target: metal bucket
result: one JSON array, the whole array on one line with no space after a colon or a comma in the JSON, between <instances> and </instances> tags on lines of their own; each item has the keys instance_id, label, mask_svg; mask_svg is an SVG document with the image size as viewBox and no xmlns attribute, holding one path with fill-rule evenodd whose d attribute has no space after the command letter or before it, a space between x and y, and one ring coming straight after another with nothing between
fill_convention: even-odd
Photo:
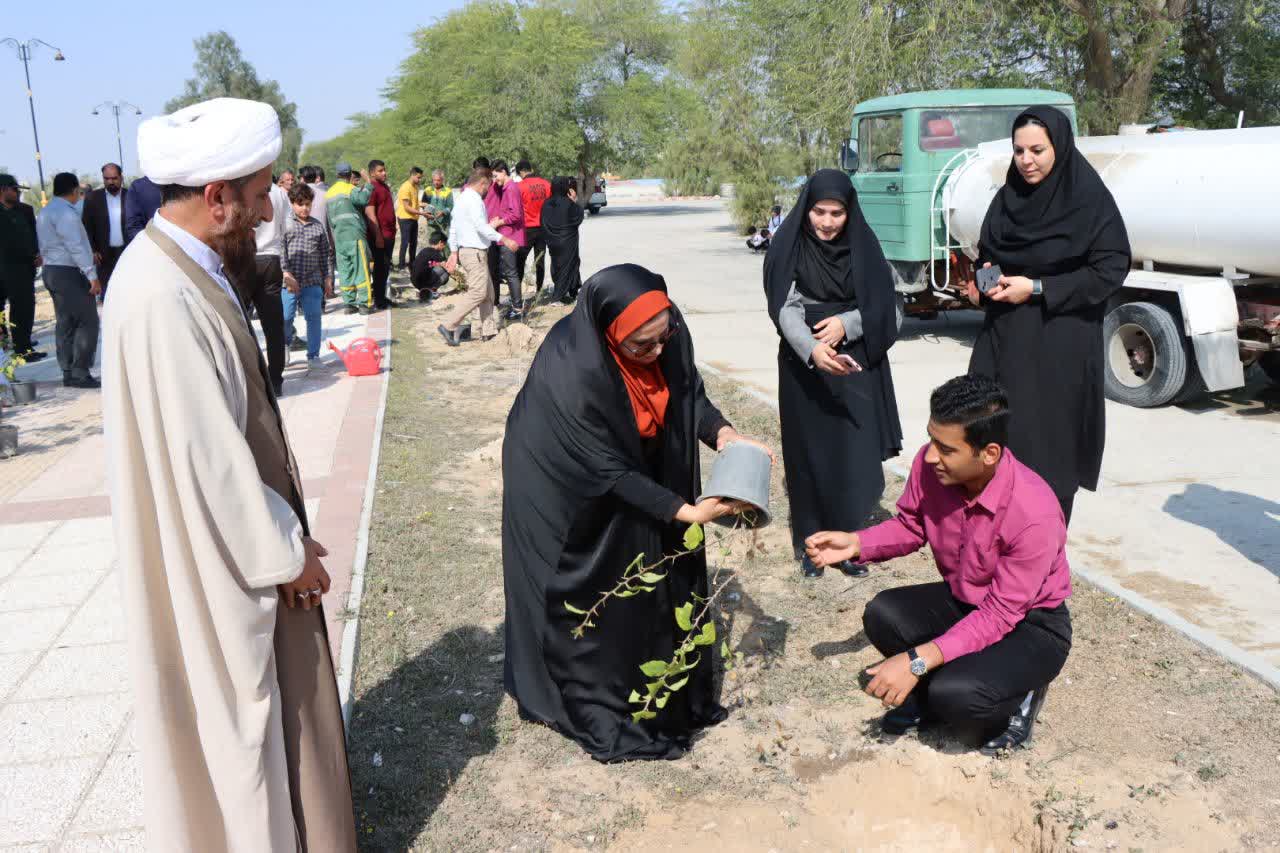
<instances>
[{"instance_id":1,"label":"metal bucket","mask_svg":"<svg viewBox=\"0 0 1280 853\"><path fill-rule=\"evenodd\" d=\"M15 405L23 405L33 402L37 396L37 384L33 382L21 381L16 381L9 384L14 398Z\"/></svg>"},{"instance_id":2,"label":"metal bucket","mask_svg":"<svg viewBox=\"0 0 1280 853\"><path fill-rule=\"evenodd\" d=\"M711 497L723 498L745 502L754 507L755 512L741 516L726 516L716 520L717 524L730 527L762 528L772 522L768 508L771 477L771 460L767 452L756 445L738 442L727 446L719 454L714 462L710 478L699 501Z\"/></svg>"},{"instance_id":3,"label":"metal bucket","mask_svg":"<svg viewBox=\"0 0 1280 853\"><path fill-rule=\"evenodd\" d=\"M18 442L19 434L17 425L0 425L0 458L9 458L17 455L18 451Z\"/></svg>"}]
</instances>

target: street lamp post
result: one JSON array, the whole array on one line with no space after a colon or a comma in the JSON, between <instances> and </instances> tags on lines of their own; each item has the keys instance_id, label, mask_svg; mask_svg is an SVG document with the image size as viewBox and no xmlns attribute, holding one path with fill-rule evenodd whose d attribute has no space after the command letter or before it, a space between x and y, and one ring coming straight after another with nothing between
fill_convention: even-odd
<instances>
[{"instance_id":1,"label":"street lamp post","mask_svg":"<svg viewBox=\"0 0 1280 853\"><path fill-rule=\"evenodd\" d=\"M54 61L64 61L65 57L60 49L42 40L33 38L25 42L21 42L16 39L10 38L0 39L0 43L8 45L14 48L23 63L26 82L26 92L28 96L35 147L35 155L39 175L42 207L47 201L44 186L43 167L37 128L33 94L30 81L29 64L34 49L42 45L51 49L55 52Z\"/></svg>"},{"instance_id":2,"label":"street lamp post","mask_svg":"<svg viewBox=\"0 0 1280 853\"><path fill-rule=\"evenodd\" d=\"M122 108L132 108L135 115L142 116L141 108L127 101L106 101L93 108L91 115L100 115L99 111L108 106L114 115L116 136L118 151L118 162L123 174L124 166L124 161L120 125L120 112Z\"/></svg>"}]
</instances>

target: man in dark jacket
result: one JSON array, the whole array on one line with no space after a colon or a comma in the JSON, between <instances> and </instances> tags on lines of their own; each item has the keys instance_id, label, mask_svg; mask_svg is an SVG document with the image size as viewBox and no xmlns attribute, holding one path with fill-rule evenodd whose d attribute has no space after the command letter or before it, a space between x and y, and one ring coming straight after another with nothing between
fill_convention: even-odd
<instances>
[{"instance_id":1,"label":"man in dark jacket","mask_svg":"<svg viewBox=\"0 0 1280 853\"><path fill-rule=\"evenodd\" d=\"M118 260L128 242L125 227L125 205L129 191L123 187L122 167L112 162L102 166L103 188L91 191L85 199L82 220L89 237L104 294L109 286L111 276Z\"/></svg>"},{"instance_id":2,"label":"man in dark jacket","mask_svg":"<svg viewBox=\"0 0 1280 853\"><path fill-rule=\"evenodd\" d=\"M129 187L124 206L125 214L125 238L126 244L144 229L161 205L161 195L159 187L144 176L133 181Z\"/></svg>"},{"instance_id":3,"label":"man in dark jacket","mask_svg":"<svg viewBox=\"0 0 1280 853\"><path fill-rule=\"evenodd\" d=\"M32 207L20 201L20 185L11 175L0 174L0 313L5 313L10 329L0 329L0 333L8 330L13 351L29 363L45 358L46 353L33 350L31 341L35 304L35 270L39 262L35 215Z\"/></svg>"}]
</instances>

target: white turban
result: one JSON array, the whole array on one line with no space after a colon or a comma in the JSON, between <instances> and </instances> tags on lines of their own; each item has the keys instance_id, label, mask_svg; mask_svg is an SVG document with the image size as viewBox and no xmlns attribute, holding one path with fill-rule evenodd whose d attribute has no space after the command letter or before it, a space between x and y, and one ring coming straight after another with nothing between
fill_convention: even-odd
<instances>
[{"instance_id":1,"label":"white turban","mask_svg":"<svg viewBox=\"0 0 1280 853\"><path fill-rule=\"evenodd\" d=\"M281 128L275 110L267 103L233 98L217 98L186 107L169 115L154 117L143 122L138 129L137 145L140 169L156 185L173 184L190 187L199 187L215 181L240 178L262 169L275 161L282 148Z\"/></svg>"}]
</instances>

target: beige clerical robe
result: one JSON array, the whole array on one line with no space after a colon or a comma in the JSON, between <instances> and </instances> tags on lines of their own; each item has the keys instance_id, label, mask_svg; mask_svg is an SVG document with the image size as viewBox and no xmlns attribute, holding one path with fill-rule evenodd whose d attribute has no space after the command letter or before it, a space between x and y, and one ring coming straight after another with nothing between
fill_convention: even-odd
<instances>
[{"instance_id":1,"label":"beige clerical robe","mask_svg":"<svg viewBox=\"0 0 1280 853\"><path fill-rule=\"evenodd\" d=\"M160 851L351 851L356 846L342 719L322 609L285 608L275 586L295 579L302 571L307 520L295 465L259 350L239 303L153 223L131 244L116 268L105 316L102 352L103 413L113 518L128 632L138 738L141 750L148 849Z\"/></svg>"}]
</instances>

